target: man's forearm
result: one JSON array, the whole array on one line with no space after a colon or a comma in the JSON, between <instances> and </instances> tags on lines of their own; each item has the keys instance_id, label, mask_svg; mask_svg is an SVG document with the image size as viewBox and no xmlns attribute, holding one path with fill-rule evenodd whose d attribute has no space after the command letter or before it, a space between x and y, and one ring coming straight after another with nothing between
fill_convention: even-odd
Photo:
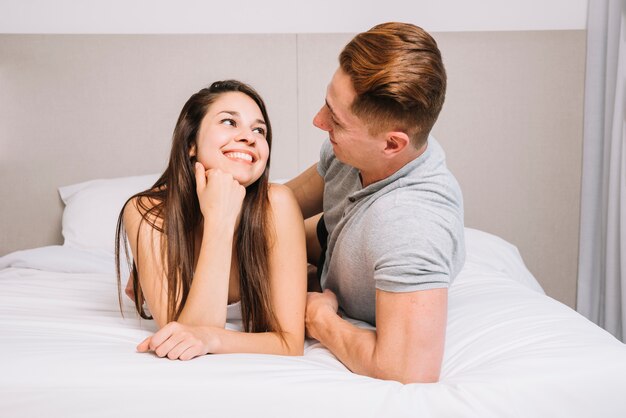
<instances>
[{"instance_id":1,"label":"man's forearm","mask_svg":"<svg viewBox=\"0 0 626 418\"><path fill-rule=\"evenodd\" d=\"M379 372L375 354L376 344L376 332L371 330L362 329L357 327L346 321L332 311L325 311L319 315L307 325L313 337L317 339L333 353L348 369L357 374L378 378L383 378Z\"/></svg>"},{"instance_id":2,"label":"man's forearm","mask_svg":"<svg viewBox=\"0 0 626 418\"><path fill-rule=\"evenodd\" d=\"M432 383L438 381L442 362L444 344L447 306L447 289L436 289L397 294L389 292L377 291L376 308L376 331L361 329L344 320L337 315L338 301L335 294L328 288L321 293L310 292L307 297L307 305L305 319L307 335L318 340L324 345L348 368L355 373L386 380L393 380L403 383Z\"/></svg>"},{"instance_id":3,"label":"man's forearm","mask_svg":"<svg viewBox=\"0 0 626 418\"><path fill-rule=\"evenodd\" d=\"M402 383L432 383L438 380L440 362L430 361L429 356L407 356L400 341L392 347L383 348L377 331L360 328L343 319L335 313L329 310L320 313L313 319L308 320L306 326L309 333L332 352L348 369L357 374L385 380L393 380Z\"/></svg>"}]
</instances>

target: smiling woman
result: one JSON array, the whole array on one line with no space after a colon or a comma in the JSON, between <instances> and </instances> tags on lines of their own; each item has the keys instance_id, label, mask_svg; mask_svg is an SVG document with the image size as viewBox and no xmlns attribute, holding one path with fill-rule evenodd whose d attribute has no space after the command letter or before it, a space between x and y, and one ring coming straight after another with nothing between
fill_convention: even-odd
<instances>
[{"instance_id":1,"label":"smiling woman","mask_svg":"<svg viewBox=\"0 0 626 418\"><path fill-rule=\"evenodd\" d=\"M269 145L267 135L267 124L265 118L256 102L246 94L239 92L229 92L219 96L211 106L201 124L196 144L192 144L190 155L195 158L206 168L220 169L231 174L241 185L248 186L256 181L266 169L269 156ZM230 109L240 109L239 111Z\"/></svg>"},{"instance_id":2,"label":"smiling woman","mask_svg":"<svg viewBox=\"0 0 626 418\"><path fill-rule=\"evenodd\" d=\"M127 291L141 317L149 318L144 303L161 329L138 345L138 351L154 351L158 356L184 360L208 353L251 352L302 355L304 337L303 318L306 293L306 260L302 217L290 190L281 185L269 185L268 175L272 130L263 100L251 87L234 80L217 82L193 95L183 107L175 128L168 167L152 188L129 198L118 218L116 245L119 284L121 289L120 250L130 244L133 257ZM228 312L242 316L245 333L224 330Z\"/></svg>"}]
</instances>

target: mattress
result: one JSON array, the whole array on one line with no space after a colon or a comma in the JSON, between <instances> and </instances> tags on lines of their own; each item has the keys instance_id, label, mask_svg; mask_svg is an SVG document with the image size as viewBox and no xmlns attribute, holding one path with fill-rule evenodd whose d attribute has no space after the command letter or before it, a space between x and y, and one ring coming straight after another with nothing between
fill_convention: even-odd
<instances>
[{"instance_id":1,"label":"mattress","mask_svg":"<svg viewBox=\"0 0 626 418\"><path fill-rule=\"evenodd\" d=\"M136 353L135 346L156 330L153 322L138 318L130 300L124 296L120 307L112 254L108 252L60 246L42 247L0 257L0 417L108 417L112 416L301 417L622 417L626 416L626 346L570 308L545 295L514 246L493 234L466 228L467 256L465 266L450 288L447 334L441 379L438 383L406 385L353 374L316 340L307 340L303 357L249 354L206 355L186 362L159 358L150 353ZM241 330L241 324L232 320L227 327ZM365 328L365 323L351 321Z\"/></svg>"}]
</instances>

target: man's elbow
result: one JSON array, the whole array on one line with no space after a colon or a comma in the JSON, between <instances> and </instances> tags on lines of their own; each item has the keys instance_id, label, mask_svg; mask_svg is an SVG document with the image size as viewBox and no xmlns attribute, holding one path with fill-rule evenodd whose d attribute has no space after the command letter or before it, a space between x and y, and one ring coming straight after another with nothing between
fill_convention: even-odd
<instances>
[{"instance_id":1,"label":"man's elbow","mask_svg":"<svg viewBox=\"0 0 626 418\"><path fill-rule=\"evenodd\" d=\"M385 380L392 380L403 384L422 383L438 383L440 376L440 368L412 368L409 366L399 368L397 363L386 368L379 367L376 374L374 377Z\"/></svg>"},{"instance_id":2,"label":"man's elbow","mask_svg":"<svg viewBox=\"0 0 626 418\"><path fill-rule=\"evenodd\" d=\"M436 383L439 381L440 373L425 373L417 373L409 375L409 374L402 376L402 379L398 381L403 384L420 383Z\"/></svg>"}]
</instances>

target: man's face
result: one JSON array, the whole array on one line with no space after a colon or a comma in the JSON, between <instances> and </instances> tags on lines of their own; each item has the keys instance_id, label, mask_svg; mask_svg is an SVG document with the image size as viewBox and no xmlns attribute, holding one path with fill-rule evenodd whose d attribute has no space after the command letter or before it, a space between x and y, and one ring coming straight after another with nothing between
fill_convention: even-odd
<instances>
[{"instance_id":1,"label":"man's face","mask_svg":"<svg viewBox=\"0 0 626 418\"><path fill-rule=\"evenodd\" d=\"M373 137L369 134L368 129L362 120L352 113L351 107L356 95L351 79L340 67L335 73L327 89L325 103L314 118L312 123L317 127L329 133L329 137L335 154L339 161L352 166L362 171L367 169L369 164L375 159L381 144L381 138Z\"/></svg>"}]
</instances>

